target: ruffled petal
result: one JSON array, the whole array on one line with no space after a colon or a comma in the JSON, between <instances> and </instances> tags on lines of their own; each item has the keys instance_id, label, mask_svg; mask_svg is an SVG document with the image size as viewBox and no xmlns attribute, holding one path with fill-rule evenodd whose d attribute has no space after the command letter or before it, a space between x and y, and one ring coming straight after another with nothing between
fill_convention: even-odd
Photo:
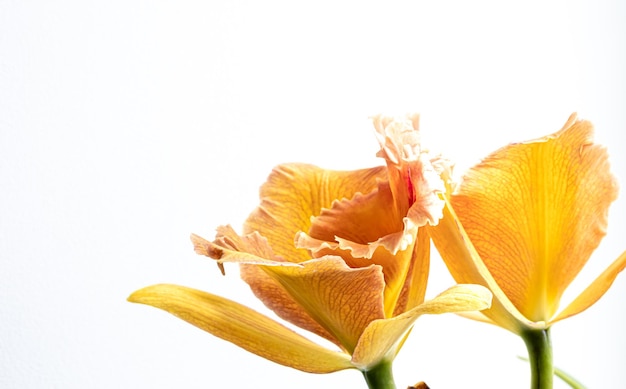
<instances>
[{"instance_id":1,"label":"ruffled petal","mask_svg":"<svg viewBox=\"0 0 626 389\"><path fill-rule=\"evenodd\" d=\"M417 160L422 152L421 145L421 137L419 133L419 114L411 114L403 118L380 115L372 117L372 122L376 131L376 136L382 149L378 152L377 156L384 158L390 164L395 165L399 165L403 162L409 162Z\"/></svg>"},{"instance_id":2,"label":"ruffled petal","mask_svg":"<svg viewBox=\"0 0 626 389\"><path fill-rule=\"evenodd\" d=\"M351 199L345 199L333 202L332 207L322 210L320 215L314 218L308 233L312 238L320 241L335 242L337 237L344 242L342 249L347 249L346 245L353 245L350 249L357 258L371 258L377 247L382 246L393 254L405 249L414 242L410 234L403 231L416 227L412 225L406 226L403 220L404 215L395 215L389 211L393 206L393 201L388 183L379 183L377 190L364 195L358 194Z\"/></svg>"},{"instance_id":3,"label":"ruffled petal","mask_svg":"<svg viewBox=\"0 0 626 389\"><path fill-rule=\"evenodd\" d=\"M562 293L585 264L605 233L609 204L617 197L617 184L610 172L605 148L592 143L593 128L588 121L579 121L574 114L559 132L538 140L509 145L493 153L469 171L460 186L458 193L452 197L452 204L473 245L504 292L524 316L535 322L547 321L555 314Z\"/></svg>"},{"instance_id":4,"label":"ruffled petal","mask_svg":"<svg viewBox=\"0 0 626 389\"><path fill-rule=\"evenodd\" d=\"M323 209L319 217L313 219L309 234L301 232L297 235L296 246L309 249L314 256L333 255L341 256L348 265L353 268L369 266L375 264L382 266L386 284L385 293L385 311L388 317L393 313L410 265L417 234L417 227L408 219L388 211L393 208L393 200L387 182L380 184L378 189L366 195L357 194L352 200L335 201L330 209Z\"/></svg>"},{"instance_id":5,"label":"ruffled petal","mask_svg":"<svg viewBox=\"0 0 626 389\"><path fill-rule=\"evenodd\" d=\"M161 284L144 288L133 293L128 299L129 301L148 305L164 310L180 318L201 329L257 355L280 364L310 373L328 373L353 367L347 354L326 349L251 309L227 299L204 292L185 287L174 285Z\"/></svg>"},{"instance_id":6,"label":"ruffled petal","mask_svg":"<svg viewBox=\"0 0 626 389\"><path fill-rule=\"evenodd\" d=\"M362 332L371 321L384 317L383 308L383 296L384 284L382 270L379 266L372 265L366 268L353 269L348 267L340 257L324 257L302 263L303 267L265 267L266 272L281 285L305 311L338 340L349 353L353 351Z\"/></svg>"},{"instance_id":7,"label":"ruffled petal","mask_svg":"<svg viewBox=\"0 0 626 389\"><path fill-rule=\"evenodd\" d=\"M301 266L297 263L288 262L281 258L273 254L272 250L267 243L266 239L256 232L251 233L243 237L239 236L230 226L219 226L215 242L211 242L193 233L191 237L195 252L200 255L204 255L214 259L220 264L227 262L236 263L240 263L270 266Z\"/></svg>"},{"instance_id":8,"label":"ruffled petal","mask_svg":"<svg viewBox=\"0 0 626 389\"><path fill-rule=\"evenodd\" d=\"M410 170L410 181L414 189L414 197L407 215L416 225L421 226L427 224L436 225L442 217L442 211L444 203L440 195L445 192L445 185L441 178L442 171L450 169L446 160L440 157L432 158L424 153L416 167Z\"/></svg>"},{"instance_id":9,"label":"ruffled petal","mask_svg":"<svg viewBox=\"0 0 626 389\"><path fill-rule=\"evenodd\" d=\"M445 189L440 176L442 171L450 168L450 162L438 156L431 157L427 150L423 149L419 129L419 115L415 114L403 117L376 116L372 118L376 133L381 149L376 155L385 159L388 169L388 179L393 200L393 207L387 210L403 217L407 217L417 226L428 224L435 225L441 217L441 211L444 205L438 195Z\"/></svg>"},{"instance_id":10,"label":"ruffled petal","mask_svg":"<svg viewBox=\"0 0 626 389\"><path fill-rule=\"evenodd\" d=\"M418 317L424 314L436 314L471 311L482 310L490 307L492 295L488 289L478 285L457 285L445 291L436 297L394 318L373 321L365 330L352 356L352 362L359 369L366 370L386 359L392 359L397 352L398 347L404 336L411 328Z\"/></svg>"},{"instance_id":11,"label":"ruffled petal","mask_svg":"<svg viewBox=\"0 0 626 389\"><path fill-rule=\"evenodd\" d=\"M244 228L245 233L257 231L268 240L269 244L277 255L291 262L302 262L311 258L307 250L297 250L293 244L295 235L299 231L308 231L311 224L311 217L319 215L322 209L330 206L334 200L345 198L351 198L357 193L367 193L376 189L378 180L386 177L385 167L380 167L351 171L332 171L305 164L284 164L276 167L260 190L261 204L249 217L245 223Z\"/></svg>"},{"instance_id":12,"label":"ruffled petal","mask_svg":"<svg viewBox=\"0 0 626 389\"><path fill-rule=\"evenodd\" d=\"M626 250L570 304L561 312L558 315L551 323L553 323L577 314L587 309L602 297L610 287L615 279L626 266Z\"/></svg>"}]
</instances>

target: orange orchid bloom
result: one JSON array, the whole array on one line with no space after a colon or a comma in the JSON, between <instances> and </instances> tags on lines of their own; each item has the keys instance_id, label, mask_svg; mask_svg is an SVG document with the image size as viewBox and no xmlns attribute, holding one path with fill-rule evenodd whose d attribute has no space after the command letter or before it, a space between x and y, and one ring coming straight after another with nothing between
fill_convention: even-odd
<instances>
[{"instance_id":1,"label":"orange orchid bloom","mask_svg":"<svg viewBox=\"0 0 626 389\"><path fill-rule=\"evenodd\" d=\"M448 167L446 161L421 149L418 127L418 116L399 119L378 116L373 119L381 149L377 155L385 159L387 166L353 171L332 171L305 164L287 164L276 167L260 190L261 203L244 224L244 233L240 236L230 226L220 227L213 243L193 234L195 252L215 259L224 272L223 263L239 263L241 277L264 304L284 320L329 340L339 347L337 351L328 350L259 313L229 300L203 292L175 285L156 285L134 292L128 300L161 308L213 334L272 361L308 372L325 373L353 367L365 372L392 361L419 315L481 310L490 307L491 295L487 288L476 285L456 285L430 301L424 301L428 274L430 239L423 226L436 224L442 216L444 184L440 176Z\"/></svg>"},{"instance_id":2,"label":"orange orchid bloom","mask_svg":"<svg viewBox=\"0 0 626 389\"><path fill-rule=\"evenodd\" d=\"M482 284L490 288L494 297L491 309L468 316L493 323L518 334L531 330L547 329L555 322L580 313L596 302L607 290L626 265L626 252L622 253L595 281L564 309L558 312L561 296L583 267L606 233L609 204L616 199L618 190L617 182L610 172L607 153L603 147L593 143L593 127L589 121L579 120L574 113L560 131L537 140L508 145L496 151L469 170L454 193L447 191L444 217L436 227L428 227L432 239L454 278L457 282Z\"/></svg>"}]
</instances>

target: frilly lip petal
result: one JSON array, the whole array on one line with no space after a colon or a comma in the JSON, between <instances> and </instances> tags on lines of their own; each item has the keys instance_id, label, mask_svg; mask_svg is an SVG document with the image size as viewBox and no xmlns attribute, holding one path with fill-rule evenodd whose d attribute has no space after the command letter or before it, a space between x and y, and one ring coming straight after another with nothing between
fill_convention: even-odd
<instances>
[{"instance_id":1,"label":"frilly lip petal","mask_svg":"<svg viewBox=\"0 0 626 389\"><path fill-rule=\"evenodd\" d=\"M366 244L361 244L336 236L335 238L339 245L339 248L343 250L349 250L354 258L364 258L371 259L378 248L383 247L393 255L396 255L399 251L403 251L414 245L417 227L412 222L409 218L403 218L404 229L400 231L386 235L373 242L369 242Z\"/></svg>"},{"instance_id":2,"label":"frilly lip petal","mask_svg":"<svg viewBox=\"0 0 626 389\"><path fill-rule=\"evenodd\" d=\"M440 156L432 156L427 150L422 147L419 129L419 114L414 114L403 117L376 116L372 118L381 149L377 155L385 159L388 167L389 181L396 211L412 219L413 223L418 226L428 224L435 225L442 216L443 202L439 195L446 192L446 188L441 175L452 170L450 161Z\"/></svg>"},{"instance_id":3,"label":"frilly lip petal","mask_svg":"<svg viewBox=\"0 0 626 389\"><path fill-rule=\"evenodd\" d=\"M427 224L436 225L443 216L443 209L445 202L442 197L446 190L445 184L441 177L442 173L451 169L447 164L447 160L440 157L431 158L428 156L424 156L420 159L421 169L411 171L412 175L411 180L417 193L415 202L411 205L407 215L417 226L422 226Z\"/></svg>"},{"instance_id":4,"label":"frilly lip petal","mask_svg":"<svg viewBox=\"0 0 626 389\"><path fill-rule=\"evenodd\" d=\"M375 241L364 243L358 243L335 235L333 242L320 239L316 239L301 231L296 234L295 243L296 247L310 250L315 256L327 249L334 250L339 249L349 251L352 257L371 259L378 248L383 247L393 255L395 255L400 251L404 251L415 243L415 236L416 226L407 218L403 218L404 227L402 231L395 232L381 237Z\"/></svg>"},{"instance_id":5,"label":"frilly lip petal","mask_svg":"<svg viewBox=\"0 0 626 389\"><path fill-rule=\"evenodd\" d=\"M408 115L404 118L378 115L372 117L372 121L376 131L376 136L382 148L376 156L384 158L390 163L395 165L399 165L403 162L408 162L417 160L421 152L421 138L419 134L419 114Z\"/></svg>"}]
</instances>

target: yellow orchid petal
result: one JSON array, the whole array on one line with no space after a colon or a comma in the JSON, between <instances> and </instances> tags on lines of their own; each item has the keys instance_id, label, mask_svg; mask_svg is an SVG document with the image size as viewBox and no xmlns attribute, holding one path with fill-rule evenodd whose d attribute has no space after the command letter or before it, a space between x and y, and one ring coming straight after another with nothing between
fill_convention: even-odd
<instances>
[{"instance_id":1,"label":"yellow orchid petal","mask_svg":"<svg viewBox=\"0 0 626 389\"><path fill-rule=\"evenodd\" d=\"M417 241L411 262L411 267L407 275L404 288L408 293L406 306L403 310L408 310L423 303L426 291L430 267L430 261L431 239L428 233L427 229L421 228L418 230Z\"/></svg>"},{"instance_id":2,"label":"yellow orchid petal","mask_svg":"<svg viewBox=\"0 0 626 389\"><path fill-rule=\"evenodd\" d=\"M297 250L293 244L296 233L300 231L308 231L311 224L311 217L319 215L322 209L330 206L335 199L351 198L357 193L367 193L377 188L377 180L385 178L386 174L384 167L380 167L353 171L332 171L305 164L286 164L277 166L270 175L260 191L261 204L249 217L245 223L244 232L257 231L266 238L276 254L291 262L302 262L311 258L305 250Z\"/></svg>"},{"instance_id":3,"label":"yellow orchid petal","mask_svg":"<svg viewBox=\"0 0 626 389\"><path fill-rule=\"evenodd\" d=\"M396 316L417 306L423 303L426 290L430 267L430 244L431 240L426 228L419 228L417 236L417 242L415 246L409 269L405 278L401 293L396 304L395 310L392 316Z\"/></svg>"},{"instance_id":4,"label":"yellow orchid petal","mask_svg":"<svg viewBox=\"0 0 626 389\"><path fill-rule=\"evenodd\" d=\"M147 287L132 293L128 301L149 305L164 310L220 338L235 344L250 352L277 363L307 372L316 373L328 373L353 367L347 354L331 351L320 346L274 321L242 305L215 295L189 288L175 285L161 284Z\"/></svg>"},{"instance_id":5,"label":"yellow orchid petal","mask_svg":"<svg viewBox=\"0 0 626 389\"><path fill-rule=\"evenodd\" d=\"M463 313L458 313L458 317L459 316L476 321L497 326L498 324L494 322L494 321L490 319L482 312L461 312Z\"/></svg>"},{"instance_id":6,"label":"yellow orchid petal","mask_svg":"<svg viewBox=\"0 0 626 389\"><path fill-rule=\"evenodd\" d=\"M587 309L603 296L610 287L615 279L626 267L626 250L570 304L561 312L558 315L551 323L553 323L577 314Z\"/></svg>"},{"instance_id":7,"label":"yellow orchid petal","mask_svg":"<svg viewBox=\"0 0 626 389\"><path fill-rule=\"evenodd\" d=\"M469 171L460 186L458 194L452 196L452 204L473 245L504 292L524 316L535 322L546 322L554 315L563 292L584 265L605 234L608 206L617 196L617 185L609 170L608 158L604 148L592 143L593 128L589 122L577 120L574 114L561 131L539 140L509 145L493 153Z\"/></svg>"},{"instance_id":8,"label":"yellow orchid petal","mask_svg":"<svg viewBox=\"0 0 626 389\"><path fill-rule=\"evenodd\" d=\"M454 211L447 202L444 211L444 216L437 226L427 226L428 233L454 279L459 283L470 283L483 285L491 290L493 297L491 308L482 312L486 316L498 325L515 333L519 333L525 328L532 328L536 325L522 315L505 294L491 274L469 239L463 227L459 222Z\"/></svg>"},{"instance_id":9,"label":"yellow orchid petal","mask_svg":"<svg viewBox=\"0 0 626 389\"><path fill-rule=\"evenodd\" d=\"M365 330L352 356L352 363L361 370L366 370L386 359L393 358L397 352L397 348L418 317L424 314L438 314L482 310L490 307L492 296L488 289L479 285L455 285L436 297L394 318L373 321Z\"/></svg>"},{"instance_id":10,"label":"yellow orchid petal","mask_svg":"<svg viewBox=\"0 0 626 389\"><path fill-rule=\"evenodd\" d=\"M297 301L273 278L261 266L240 264L240 277L247 283L254 294L267 307L284 320L330 341L342 348L341 342L334 335L330 333L309 315Z\"/></svg>"},{"instance_id":11,"label":"yellow orchid petal","mask_svg":"<svg viewBox=\"0 0 626 389\"><path fill-rule=\"evenodd\" d=\"M286 289L298 304L330 333L334 335L348 352L352 351L365 327L372 321L384 317L383 308L383 298L384 284L382 270L379 266L372 265L366 268L353 269L348 267L341 258L328 256L302 263L303 267L265 267L264 270Z\"/></svg>"},{"instance_id":12,"label":"yellow orchid petal","mask_svg":"<svg viewBox=\"0 0 626 389\"><path fill-rule=\"evenodd\" d=\"M291 295L262 269L257 265L272 266L284 266L303 267L299 264L285 261L274 255L266 240L257 231L243 237L239 236L230 226L223 226L218 228L218 232L215 242L210 242L196 235L191 236L196 253L216 259L219 265L227 262L238 263L240 267L240 276L249 285L255 296L280 317L285 320L340 345L338 340L318 323L295 301Z\"/></svg>"}]
</instances>

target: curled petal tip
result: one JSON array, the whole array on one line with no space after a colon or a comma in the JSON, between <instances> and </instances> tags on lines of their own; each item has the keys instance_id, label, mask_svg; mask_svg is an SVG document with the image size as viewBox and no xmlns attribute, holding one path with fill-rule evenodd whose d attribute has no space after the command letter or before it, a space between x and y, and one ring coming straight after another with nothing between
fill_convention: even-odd
<instances>
[{"instance_id":1,"label":"curled petal tip","mask_svg":"<svg viewBox=\"0 0 626 389\"><path fill-rule=\"evenodd\" d=\"M381 149L377 155L384 158L392 164L397 165L403 162L408 162L417 160L421 152L419 129L419 115L416 114L412 115L408 115L404 118L378 115L372 118L374 126L376 130L376 135L381 147Z\"/></svg>"}]
</instances>

